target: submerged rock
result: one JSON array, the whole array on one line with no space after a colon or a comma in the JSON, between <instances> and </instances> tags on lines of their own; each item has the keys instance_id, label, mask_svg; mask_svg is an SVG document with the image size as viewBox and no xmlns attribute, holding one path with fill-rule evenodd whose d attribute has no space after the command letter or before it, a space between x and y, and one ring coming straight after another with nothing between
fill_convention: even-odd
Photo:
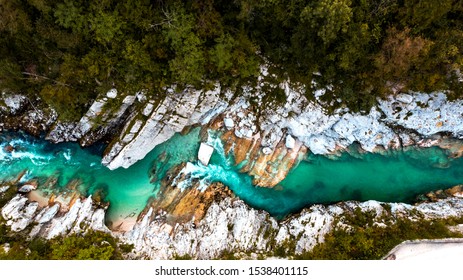
<instances>
[{"instance_id":1,"label":"submerged rock","mask_svg":"<svg viewBox=\"0 0 463 280\"><path fill-rule=\"evenodd\" d=\"M188 222L199 223L205 215L208 209L214 202L218 202L228 197L233 196L232 192L225 186L219 183L215 183L208 186L203 190L198 187L198 181L192 182L184 182L190 185L184 188L171 184L163 184L159 192L159 195L148 204L145 210L150 208L153 209L154 213L161 213L166 218L166 222L174 227L176 223L183 223Z\"/></svg>"},{"instance_id":2,"label":"submerged rock","mask_svg":"<svg viewBox=\"0 0 463 280\"><path fill-rule=\"evenodd\" d=\"M259 134L250 139L238 138L230 131L223 134L222 139L224 142L224 150L228 153L233 153L236 165L241 165L241 171L246 172L253 176L253 184L257 186L266 187L272 187L276 185L284 179L293 166L297 165L302 158L306 154L307 150L300 141L294 140L294 146L290 149L286 147L287 139L282 139L274 146L261 148L262 140Z\"/></svg>"}]
</instances>

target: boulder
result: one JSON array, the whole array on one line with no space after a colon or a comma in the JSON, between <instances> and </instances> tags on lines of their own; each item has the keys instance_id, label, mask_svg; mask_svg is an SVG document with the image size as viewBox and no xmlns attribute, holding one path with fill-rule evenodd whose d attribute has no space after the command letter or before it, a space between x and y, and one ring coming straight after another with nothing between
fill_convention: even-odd
<instances>
[{"instance_id":1,"label":"boulder","mask_svg":"<svg viewBox=\"0 0 463 280\"><path fill-rule=\"evenodd\" d=\"M198 153L198 158L199 160L203 165L207 166L214 150L215 149L211 146L205 143L201 143Z\"/></svg>"},{"instance_id":2,"label":"boulder","mask_svg":"<svg viewBox=\"0 0 463 280\"><path fill-rule=\"evenodd\" d=\"M263 153L267 155L271 154L272 153L272 149L268 147L264 147L262 150Z\"/></svg>"},{"instance_id":3,"label":"boulder","mask_svg":"<svg viewBox=\"0 0 463 280\"><path fill-rule=\"evenodd\" d=\"M30 184L26 184L22 186L18 189L18 192L27 193L31 191L36 189L37 187L36 185Z\"/></svg>"},{"instance_id":4,"label":"boulder","mask_svg":"<svg viewBox=\"0 0 463 280\"><path fill-rule=\"evenodd\" d=\"M7 185L5 186L1 186L0 189L0 193L2 193L6 191L11 187Z\"/></svg>"},{"instance_id":5,"label":"boulder","mask_svg":"<svg viewBox=\"0 0 463 280\"><path fill-rule=\"evenodd\" d=\"M133 118L138 118L136 114L127 123L120 136L108 147L107 152L102 159L102 163L112 170L121 167L127 168L136 162L142 159L155 147L171 138L175 133L180 132L185 128L194 124L201 123L206 119L210 119L219 114L225 109L220 101L219 88L207 92L191 89L186 89L182 92L176 92L172 90L168 90L164 99L157 104L148 117L145 116L138 119L145 120L135 137L131 137L125 138L127 133L130 133L130 128Z\"/></svg>"},{"instance_id":6,"label":"boulder","mask_svg":"<svg viewBox=\"0 0 463 280\"><path fill-rule=\"evenodd\" d=\"M408 104L412 102L414 98L413 97L412 95L408 94L400 94L396 96L396 100L400 102Z\"/></svg>"},{"instance_id":7,"label":"boulder","mask_svg":"<svg viewBox=\"0 0 463 280\"><path fill-rule=\"evenodd\" d=\"M116 89L112 89L108 91L106 95L108 98L116 98L117 96L117 91Z\"/></svg>"},{"instance_id":8,"label":"boulder","mask_svg":"<svg viewBox=\"0 0 463 280\"><path fill-rule=\"evenodd\" d=\"M234 121L230 118L224 118L224 123L227 129L229 129L229 130L233 128L234 126Z\"/></svg>"},{"instance_id":9,"label":"boulder","mask_svg":"<svg viewBox=\"0 0 463 280\"><path fill-rule=\"evenodd\" d=\"M291 135L287 135L286 139L285 144L288 149L293 149L295 145L295 140Z\"/></svg>"},{"instance_id":10,"label":"boulder","mask_svg":"<svg viewBox=\"0 0 463 280\"><path fill-rule=\"evenodd\" d=\"M8 153L11 153L15 150L13 146L8 144L9 145L4 146L3 150Z\"/></svg>"}]
</instances>

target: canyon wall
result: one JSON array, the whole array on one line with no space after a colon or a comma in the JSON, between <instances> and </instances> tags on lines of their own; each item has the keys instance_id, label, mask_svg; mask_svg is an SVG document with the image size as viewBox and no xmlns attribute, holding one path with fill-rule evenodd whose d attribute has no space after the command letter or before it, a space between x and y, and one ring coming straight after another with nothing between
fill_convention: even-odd
<instances>
[{"instance_id":1,"label":"canyon wall","mask_svg":"<svg viewBox=\"0 0 463 280\"><path fill-rule=\"evenodd\" d=\"M227 152L233 152L237 164L243 164L242 171L253 175L255 186L273 187L285 177L288 171L309 151L316 154L334 154L356 142L366 151L375 152L415 145L423 146L438 145L449 136L457 138L463 137L463 100L449 101L444 93L418 93L398 94L381 101L368 112L354 113L347 108L338 108L329 113L324 108L330 107L317 99L324 91L316 92L314 101L305 98L303 89L293 89L287 84L281 84L281 88L285 91L286 99L283 103L263 102L264 96L259 88L247 89L238 97L234 97L232 92L217 88L207 91L199 91L190 88L179 92L169 88L162 100L154 100L142 93L131 95L118 94L116 90L112 90L96 99L79 122L62 123L51 108L37 108L25 96L2 93L4 104L0 104L0 129L24 129L32 134L46 133L46 138L53 142L79 141L84 147L103 140L109 143L102 160L110 169L122 167L126 168L141 159L159 144L167 140L176 133L194 125L200 125L222 131Z\"/></svg>"},{"instance_id":2,"label":"canyon wall","mask_svg":"<svg viewBox=\"0 0 463 280\"><path fill-rule=\"evenodd\" d=\"M358 202L344 202L328 206L314 205L281 221L277 221L264 211L253 209L240 200L218 186L223 192L219 195L220 199L213 195L198 195L194 188L190 188L180 201L166 204L173 207L163 207L155 202L140 217L133 229L127 232L111 232L104 224L105 210L93 202L91 197L75 200L71 206L57 203L41 206L36 202L29 202L26 196L19 194L3 206L1 214L13 231L26 231L32 237L41 236L45 238L52 238L58 235L85 231L89 229L110 232L123 242L134 244L135 248L127 257L137 259L170 259L184 255L197 259L208 259L219 258L225 254L234 254L239 258L254 258L270 256L277 250L283 250L289 256L306 252L324 240L324 236L335 227L349 227L341 217L359 210L365 213L373 213L379 227L384 214L394 218L405 217L411 219L424 218L428 219L458 217L463 215L463 199L459 198L463 192L449 192L447 197L431 202L426 202L415 206L402 203L381 203L376 201ZM209 206L198 211L195 207L200 204ZM177 211L182 204L182 209L180 217ZM0 192L4 192L8 188L1 187ZM173 188L165 191L175 193ZM212 190L219 189L211 185ZM194 197L199 200L192 203Z\"/></svg>"}]
</instances>

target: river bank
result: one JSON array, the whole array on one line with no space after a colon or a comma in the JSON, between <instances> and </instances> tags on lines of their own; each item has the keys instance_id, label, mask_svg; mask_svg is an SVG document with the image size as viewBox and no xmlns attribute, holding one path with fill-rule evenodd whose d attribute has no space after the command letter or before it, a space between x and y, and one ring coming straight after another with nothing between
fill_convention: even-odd
<instances>
[{"instance_id":1,"label":"river bank","mask_svg":"<svg viewBox=\"0 0 463 280\"><path fill-rule=\"evenodd\" d=\"M54 204L42 208L22 195L17 195L3 207L1 214L12 230L35 237L41 236L47 238L74 233L80 233L90 230L109 232L123 242L134 245L134 250L126 256L127 258L144 259L170 259L182 256L198 259L210 259L219 258L225 254L239 258L264 258L273 256L276 252L290 257L305 253L324 241L325 235L336 229L351 227L350 221L343 218L350 215L366 215L372 219L367 223L373 227L385 227L385 222L403 218L411 221L423 219L436 220L454 218L459 219L463 214L463 199L454 197L449 197L433 202L427 202L416 205L400 203L381 203L376 201L358 202L350 201L327 206L315 205L281 221L277 221L264 211L258 211L246 205L243 201L233 197L227 197L211 203L200 221L190 220L182 222L171 220L172 212L150 209L137 222L133 229L124 233L111 231L104 225L104 210L92 201L91 197L83 200L79 199L65 212L60 211L60 204Z\"/></svg>"},{"instance_id":2,"label":"river bank","mask_svg":"<svg viewBox=\"0 0 463 280\"><path fill-rule=\"evenodd\" d=\"M460 134L463 105L462 101L447 101L444 94L403 94L381 101L368 114L350 113L347 108L336 110L331 114L326 113L319 101L310 101L286 86L287 102L274 109L263 107L259 109L244 97L225 102L217 91L203 92L195 91L198 103L188 101L171 91L172 98L156 106L139 95L131 99L139 105L148 103L142 113L145 117L143 121L137 119L138 113L134 110L125 121L119 120L125 126L116 140L112 139L103 156L103 163L114 169L119 164L130 168L111 171L101 165L99 156L85 154L82 160L76 160L82 151L68 143L55 149L34 141L32 147L39 148L39 153L17 148L14 144L2 149L2 157L13 162L20 156L31 155L30 161L38 166L34 170L47 170L38 185L47 184L54 176L60 187L69 187L78 194L73 198L45 207L61 207L61 217L51 234L46 229L49 225L36 229L37 234L42 231L49 237L81 229L74 223L79 219L107 231L105 223L131 243L151 258L171 258L175 255L192 255L199 258L212 258L229 249L246 250L261 250L300 236L301 231L288 238L276 238L281 230L280 219L287 215L289 211L277 205L297 205L293 212L318 201L305 200L299 206L296 199L309 198L323 189L348 194L347 198L338 198L333 201L354 199L365 200L372 199L361 190L345 190L340 182L333 182L337 189L311 175L306 192L292 178L307 181L301 174L322 174L321 170L310 171L318 163L332 160L342 163L347 156L349 166L357 161L375 157L394 158L394 153L406 153L418 147L417 153L402 161L410 166L400 168L382 185L366 181L365 186L378 185L380 189L388 189L387 185L398 186L395 176L409 168L417 168L415 180L434 181L419 172L428 164L438 172L444 172L439 179L458 178L461 171L448 168L460 160L462 148ZM294 252L300 253L308 250L321 241L330 228L311 227L303 235L310 239L295 247ZM196 163L197 150L200 140L215 148L210 164L206 167ZM29 204L19 198L6 209L29 205L25 210L12 211L17 214L26 211L28 218L38 208L43 208L46 199L32 192L41 205ZM92 130L92 119L104 112L103 97L77 125ZM54 141L79 140L75 133L82 133L81 129L72 129L65 133L55 133L62 128L58 125L46 137ZM218 182L225 183L239 198L212 194L205 196L203 192ZM98 208L86 197L91 194L99 202L107 196L113 199L108 209ZM376 173L392 169L386 165L365 173L378 177ZM216 248L211 252L201 251L198 246L210 247L209 238ZM49 167L63 164L69 168L60 170L64 175L56 175L57 170ZM200 232L195 231L206 220L220 230L204 225ZM390 190L390 195L407 194L400 188ZM334 217L330 213L327 218L314 218L324 224ZM28 169L21 166L16 170L9 170L15 175ZM458 180L445 183L443 188L462 183ZM240 241L227 241L231 231ZM15 229L26 228L22 217ZM249 229L240 228L256 222L260 225ZM195 122L202 124L201 128L190 129ZM173 171L181 163L186 164L184 169ZM192 209L201 209L198 213L188 214ZM160 201L152 200L161 191ZM173 112L181 112L177 117L171 119ZM263 238L263 233L274 236L269 239ZM361 182L355 174L350 180ZM296 166L302 170L308 169L298 175ZM87 173L97 166L95 174ZM175 122L175 118L183 118L183 122ZM30 180L35 175L27 172ZM114 210L126 208L123 213ZM128 208L124 201L132 202ZM334 202L328 199L317 202ZM404 172L405 178L412 173ZM337 178L329 175L322 178ZM255 188L256 185L270 188ZM14 114L21 115L21 109ZM116 159L108 161L108 156ZM97 189L102 191L95 195Z\"/></svg>"}]
</instances>

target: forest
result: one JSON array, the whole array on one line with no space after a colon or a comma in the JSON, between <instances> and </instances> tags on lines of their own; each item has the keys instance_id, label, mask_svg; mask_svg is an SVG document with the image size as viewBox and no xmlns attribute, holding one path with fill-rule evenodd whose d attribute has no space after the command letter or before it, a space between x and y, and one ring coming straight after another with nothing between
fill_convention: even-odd
<instances>
[{"instance_id":1,"label":"forest","mask_svg":"<svg viewBox=\"0 0 463 280\"><path fill-rule=\"evenodd\" d=\"M114 87L123 92L145 91L151 98L162 98L166 87L174 84L181 87L191 86L206 89L219 82L223 88L232 89L238 94L243 85L253 86L261 72L261 66L266 65L270 74L265 78L275 85L286 80L296 86L305 86L307 98L312 98L312 91L323 88L328 91L321 97L325 101L336 101L333 106L346 106L355 111L368 110L377 99L396 92L445 90L450 98L463 97L461 72L463 64L463 0L207 0L198 1L160 0L98 0L0 0L0 90L25 94L39 98L59 111L67 110L75 113L67 115L78 119L98 94ZM268 90L268 97L277 100L285 100L281 92Z\"/></svg>"}]
</instances>

